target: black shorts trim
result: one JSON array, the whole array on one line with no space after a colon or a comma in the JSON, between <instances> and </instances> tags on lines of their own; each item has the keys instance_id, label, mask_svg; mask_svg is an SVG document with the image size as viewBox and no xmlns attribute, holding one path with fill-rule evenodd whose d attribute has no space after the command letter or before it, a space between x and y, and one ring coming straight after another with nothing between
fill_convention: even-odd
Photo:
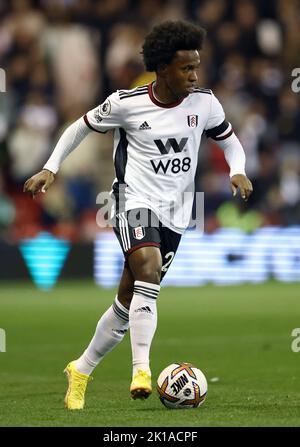
<instances>
[{"instance_id":1,"label":"black shorts trim","mask_svg":"<svg viewBox=\"0 0 300 447\"><path fill-rule=\"evenodd\" d=\"M125 258L128 258L129 255L138 249L144 247L152 246L160 248L160 244L159 243L151 242L146 242L144 243L143 243L136 245L128 250L125 254Z\"/></svg>"}]
</instances>

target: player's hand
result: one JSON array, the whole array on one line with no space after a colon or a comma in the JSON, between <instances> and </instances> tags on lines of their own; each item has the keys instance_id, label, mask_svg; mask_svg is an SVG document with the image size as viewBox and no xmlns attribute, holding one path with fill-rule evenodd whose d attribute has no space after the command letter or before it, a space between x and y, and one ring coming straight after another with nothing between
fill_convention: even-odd
<instances>
[{"instance_id":1,"label":"player's hand","mask_svg":"<svg viewBox=\"0 0 300 447\"><path fill-rule=\"evenodd\" d=\"M40 192L45 193L50 186L53 182L55 178L55 176L52 172L45 169L43 169L43 170L33 176L26 181L23 188L23 192L28 193L34 198L36 194Z\"/></svg>"},{"instance_id":2,"label":"player's hand","mask_svg":"<svg viewBox=\"0 0 300 447\"><path fill-rule=\"evenodd\" d=\"M250 180L244 175L240 174L233 175L230 180L231 186L233 196L236 196L238 189L240 192L240 194L243 200L247 201L253 190L252 184Z\"/></svg>"}]
</instances>

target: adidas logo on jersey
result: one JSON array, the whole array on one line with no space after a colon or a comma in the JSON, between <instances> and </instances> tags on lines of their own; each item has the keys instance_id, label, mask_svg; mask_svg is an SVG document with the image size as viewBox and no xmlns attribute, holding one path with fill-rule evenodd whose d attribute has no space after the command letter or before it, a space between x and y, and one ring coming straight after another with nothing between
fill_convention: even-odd
<instances>
[{"instance_id":1,"label":"adidas logo on jersey","mask_svg":"<svg viewBox=\"0 0 300 447\"><path fill-rule=\"evenodd\" d=\"M150 313L153 314L153 313L150 308L149 306L144 306L146 307L142 307L135 310L135 312L144 312L148 314Z\"/></svg>"},{"instance_id":2,"label":"adidas logo on jersey","mask_svg":"<svg viewBox=\"0 0 300 447\"><path fill-rule=\"evenodd\" d=\"M140 125L139 130L147 130L152 128L148 125L147 121L146 120L145 122L144 122Z\"/></svg>"}]
</instances>

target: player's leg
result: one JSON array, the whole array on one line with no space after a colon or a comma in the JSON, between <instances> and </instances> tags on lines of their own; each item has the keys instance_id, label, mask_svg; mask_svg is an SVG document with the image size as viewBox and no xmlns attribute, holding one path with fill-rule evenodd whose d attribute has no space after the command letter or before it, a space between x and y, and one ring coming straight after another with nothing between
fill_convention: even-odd
<instances>
[{"instance_id":1,"label":"player's leg","mask_svg":"<svg viewBox=\"0 0 300 447\"><path fill-rule=\"evenodd\" d=\"M88 380L92 371L96 367L106 354L112 350L124 337L129 325L129 311L128 311L134 288L134 278L131 273L126 260L118 292L114 302L100 319L97 325L95 333L89 345L82 355L75 361L70 362L65 369L69 381L69 385L65 400L66 407L70 409L81 409L84 405L84 396ZM132 232L129 236L129 228L127 218L127 213L123 213L117 216L116 223L114 230L125 255L127 251L131 250L133 245L138 244L138 238L134 238ZM146 210L147 215L149 210Z\"/></svg>"},{"instance_id":2,"label":"player's leg","mask_svg":"<svg viewBox=\"0 0 300 447\"><path fill-rule=\"evenodd\" d=\"M130 308L129 316L133 366L133 378L130 389L133 398L147 398L151 392L151 376L149 360L150 350L153 337L156 329L157 321L156 300L160 290L159 284L172 262L180 242L181 235L172 231L169 229L160 225L159 230L160 248L152 247L146 247L140 248L132 253L128 258L128 262L132 273L134 277L134 292Z\"/></svg>"},{"instance_id":3,"label":"player's leg","mask_svg":"<svg viewBox=\"0 0 300 447\"><path fill-rule=\"evenodd\" d=\"M75 364L76 369L83 374L90 375L94 369L101 361L107 353L111 351L123 338L128 329L129 323L129 309L132 298L134 298L135 307L140 306L143 314L143 304L149 304L147 309L151 316L144 318L149 321L145 326L144 330L147 340L153 332L151 320L156 320L156 300L149 298L149 294L158 296L160 278L161 258L159 249L155 247L144 247L131 254L129 262L125 264L118 291L113 304L109 308L102 316L97 325L95 333L90 343L87 348ZM145 366L144 358L139 351L134 358L135 372L138 367ZM135 338L135 333L141 330L133 323L133 338ZM140 292L134 292L134 288L139 288ZM136 316L134 313L132 321L136 321ZM143 352L146 345L147 343L143 343ZM149 306L154 309L149 311ZM143 321L143 317L137 320ZM139 280L137 284L135 278ZM149 290L144 291L145 287Z\"/></svg>"},{"instance_id":4,"label":"player's leg","mask_svg":"<svg viewBox=\"0 0 300 447\"><path fill-rule=\"evenodd\" d=\"M128 329L129 323L129 313L128 308L133 294L134 280L129 268L125 265L119 286L118 293L113 303L101 317L97 325L93 338L84 352L77 360L69 363L65 370L69 381L69 385L65 400L65 404L68 409L82 409L84 406L84 397L87 385L90 375L96 366L100 363L104 356L123 340L124 336Z\"/></svg>"},{"instance_id":5,"label":"player's leg","mask_svg":"<svg viewBox=\"0 0 300 447\"><path fill-rule=\"evenodd\" d=\"M137 249L130 254L128 258L128 263L134 279L134 291L130 307L129 314L130 335L132 352L133 376L132 382L130 388L131 394L134 399L139 398L147 398L152 392L151 382L150 359L149 361L151 344L157 327L157 313L156 302L160 289L161 265L161 256L159 248L151 246L146 246Z\"/></svg>"},{"instance_id":6,"label":"player's leg","mask_svg":"<svg viewBox=\"0 0 300 447\"><path fill-rule=\"evenodd\" d=\"M119 286L118 292L113 303L101 317L97 325L95 333L89 345L80 358L76 361L76 368L81 372L87 374L91 374L93 370L101 361L107 353L111 351L114 347L122 341L129 326L129 305L133 293L134 279L128 267L124 266L122 275Z\"/></svg>"}]
</instances>

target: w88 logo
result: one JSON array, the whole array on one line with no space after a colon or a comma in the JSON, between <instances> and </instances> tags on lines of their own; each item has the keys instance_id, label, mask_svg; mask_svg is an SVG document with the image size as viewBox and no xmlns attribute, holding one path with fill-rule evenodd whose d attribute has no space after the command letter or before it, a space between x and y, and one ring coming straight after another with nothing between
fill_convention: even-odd
<instances>
[{"instance_id":1,"label":"w88 logo","mask_svg":"<svg viewBox=\"0 0 300 447\"><path fill-rule=\"evenodd\" d=\"M150 160L154 171L157 175L161 170L164 174L171 173L176 174L180 172L180 171L184 172L188 172L190 170L191 166L191 158L189 157L184 157L183 159L177 158L169 159L165 161L161 160L157 161Z\"/></svg>"}]
</instances>

